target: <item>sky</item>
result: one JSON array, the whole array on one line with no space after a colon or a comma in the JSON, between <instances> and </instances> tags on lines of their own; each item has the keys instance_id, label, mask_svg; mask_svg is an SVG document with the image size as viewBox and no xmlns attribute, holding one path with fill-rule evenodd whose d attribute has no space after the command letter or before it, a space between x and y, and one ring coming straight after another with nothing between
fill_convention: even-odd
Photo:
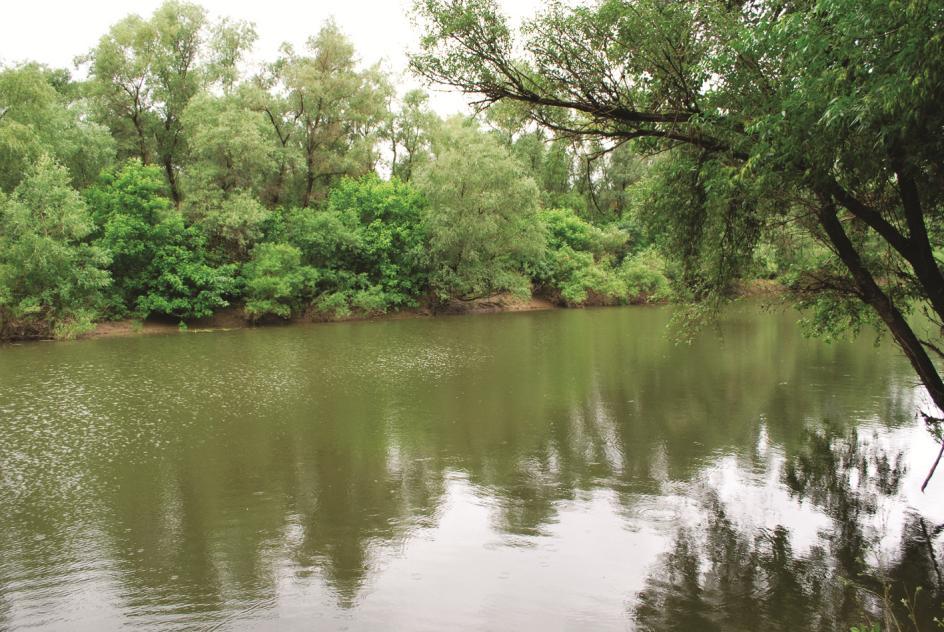
<instances>
[{"instance_id":1,"label":"sky","mask_svg":"<svg viewBox=\"0 0 944 632\"><path fill-rule=\"evenodd\" d=\"M252 55L255 61L274 60L281 42L289 42L300 48L308 37L315 34L326 19L333 16L340 27L353 41L361 61L367 66L379 61L392 73L405 73L407 65L406 51L417 46L419 34L410 17L413 0L197 0L209 11L211 18L227 17L254 22L259 37ZM29 2L5 2L0 21L0 63L8 64L29 60L38 61L51 66L74 69L73 59L92 48L111 25L130 13L149 16L162 0L33 0ZM464 110L466 100L461 95L431 90L431 104L442 115ZM504 12L516 22L533 14L541 4L541 0L501 0ZM397 85L406 89L422 85L417 80L397 74Z\"/></svg>"}]
</instances>

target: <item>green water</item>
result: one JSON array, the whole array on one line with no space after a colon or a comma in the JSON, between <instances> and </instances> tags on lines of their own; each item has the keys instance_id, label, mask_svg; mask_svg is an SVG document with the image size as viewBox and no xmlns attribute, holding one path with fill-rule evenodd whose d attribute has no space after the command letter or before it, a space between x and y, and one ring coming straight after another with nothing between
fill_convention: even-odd
<instances>
[{"instance_id":1,"label":"green water","mask_svg":"<svg viewBox=\"0 0 944 632\"><path fill-rule=\"evenodd\" d=\"M874 589L876 573L905 587L926 583L921 617L933 617L944 548L944 475L917 491L936 448L914 413L923 397L907 364L891 347L866 341L828 345L800 337L793 315L741 307L690 346L676 346L665 336L669 309L624 308L319 325L0 347L0 629L108 630L127 627L138 629L497 630L842 629L876 611L877 603L840 581L853 575Z\"/></svg>"}]
</instances>

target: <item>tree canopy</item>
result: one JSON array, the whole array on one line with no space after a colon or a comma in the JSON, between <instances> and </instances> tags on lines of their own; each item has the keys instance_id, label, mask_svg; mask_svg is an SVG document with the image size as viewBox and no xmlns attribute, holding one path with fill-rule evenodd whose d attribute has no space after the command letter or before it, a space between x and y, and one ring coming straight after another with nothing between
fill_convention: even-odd
<instances>
[{"instance_id":1,"label":"tree canopy","mask_svg":"<svg viewBox=\"0 0 944 632\"><path fill-rule=\"evenodd\" d=\"M422 90L402 92L382 66L362 63L347 36L329 20L299 50L285 44L276 59L254 66L246 62L256 35L252 24L210 19L199 5L169 0L148 17L132 15L116 23L79 61L88 79L30 63L0 69L0 182L6 219L0 228L6 259L2 336L55 334L58 324L154 314L183 319L204 317L231 305L249 318L330 317L444 305L507 293L541 296L571 306L679 299L699 306L693 316L709 315L745 279L778 280L805 312L808 331L828 338L882 323L909 359L938 409L944 408L944 384L932 358L944 354L944 277L941 270L944 61L941 0L898 2L831 0L668 3L652 0L551 3L517 28L502 15L497 0L418 0L417 14L425 32L410 66L422 77L478 96L478 113L443 122ZM31 235L43 238L90 281L61 300L47 292L55 274L22 280ZM31 181L56 172L52 187L88 230L55 236L42 227L49 217ZM936 411L928 409L928 422L940 432Z\"/></svg>"},{"instance_id":2,"label":"tree canopy","mask_svg":"<svg viewBox=\"0 0 944 632\"><path fill-rule=\"evenodd\" d=\"M514 30L493 0L422 0L416 5L427 32L411 62L413 69L430 80L478 95L482 106L505 101L517 102L531 120L565 137L602 140L610 149L632 141L639 152L670 152L660 182L661 218L679 237L678 254L692 299L712 299L741 271L756 246L796 230L822 246L823 254L801 263L791 286L799 305L813 309L813 329L827 333L856 330L868 321L879 319L905 353L938 409L944 409L944 384L930 354L937 354L944 320L944 282L938 257L941 246L944 67L944 3L933 0L894 2L848 0L666 3L655 0L610 0L574 6L550 2L541 14ZM918 310L934 323L925 336L907 318ZM940 423L929 410L928 419L940 430Z\"/></svg>"}]
</instances>

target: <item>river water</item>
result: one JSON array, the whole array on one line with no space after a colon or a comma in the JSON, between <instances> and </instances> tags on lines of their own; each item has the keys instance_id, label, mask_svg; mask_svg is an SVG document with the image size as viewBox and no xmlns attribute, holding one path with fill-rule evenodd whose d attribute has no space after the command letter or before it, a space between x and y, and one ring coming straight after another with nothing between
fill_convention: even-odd
<instances>
[{"instance_id":1,"label":"river water","mask_svg":"<svg viewBox=\"0 0 944 632\"><path fill-rule=\"evenodd\" d=\"M909 594L922 630L941 612L944 553L944 473L918 491L937 448L915 412L925 402L907 362L889 345L866 339L830 345L801 337L794 314L746 307L735 308L691 345L676 345L666 332L671 308L613 308L287 327L0 346L0 629L105 630L124 628L163 630L833 630L879 619L883 603Z\"/></svg>"}]
</instances>

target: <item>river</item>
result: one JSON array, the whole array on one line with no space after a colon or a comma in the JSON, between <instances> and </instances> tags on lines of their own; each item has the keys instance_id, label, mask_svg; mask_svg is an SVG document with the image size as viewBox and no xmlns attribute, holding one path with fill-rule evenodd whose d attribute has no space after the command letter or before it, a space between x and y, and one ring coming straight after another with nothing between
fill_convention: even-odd
<instances>
[{"instance_id":1,"label":"river","mask_svg":"<svg viewBox=\"0 0 944 632\"><path fill-rule=\"evenodd\" d=\"M915 412L924 398L906 361L888 344L871 339L829 344L801 337L794 314L740 306L689 345L676 345L666 332L672 308L612 308L313 325L0 346L0 629L107 630L125 627L159 630L671 630L844 629L878 615L885 585L891 599L924 584L915 604L922 627L941 614L944 543L944 472L922 493L918 490L937 449Z\"/></svg>"}]
</instances>

